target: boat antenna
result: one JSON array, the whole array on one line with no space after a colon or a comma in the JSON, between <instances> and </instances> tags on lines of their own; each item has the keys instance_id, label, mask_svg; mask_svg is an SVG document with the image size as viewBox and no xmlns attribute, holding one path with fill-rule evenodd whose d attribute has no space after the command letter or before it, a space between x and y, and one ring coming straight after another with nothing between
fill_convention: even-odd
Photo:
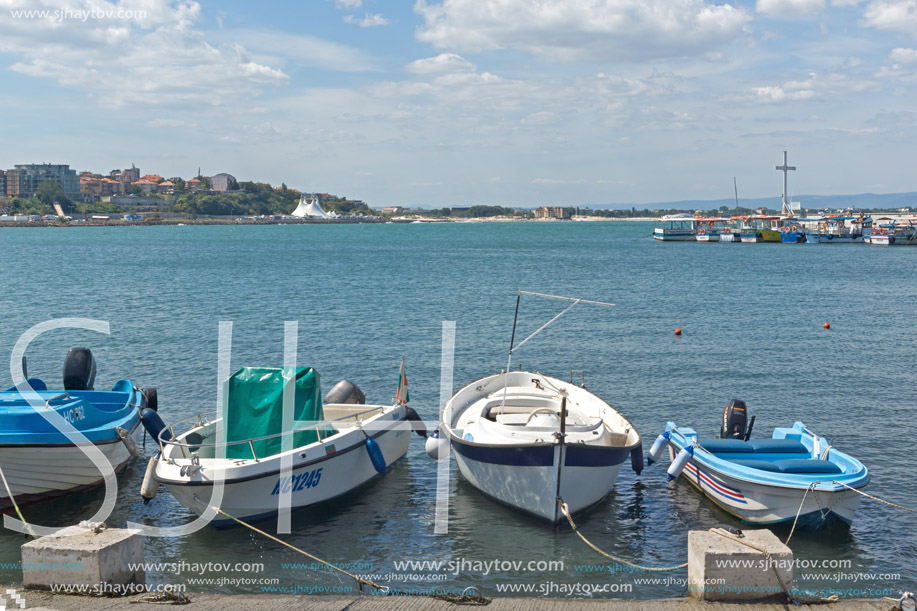
<instances>
[{"instance_id":1,"label":"boat antenna","mask_svg":"<svg viewBox=\"0 0 917 611\"><path fill-rule=\"evenodd\" d=\"M513 328L507 363L503 388L503 394L500 411L502 413L505 406L507 380L511 365L512 354L527 342L556 321L578 304L580 303L603 306L613 306L616 304L589 300L531 292L519 290L517 295L516 310L515 308ZM535 297L572 302L569 306L555 316L527 337L517 345L514 345L514 340L520 302L522 295L527 295Z\"/></svg>"}]
</instances>

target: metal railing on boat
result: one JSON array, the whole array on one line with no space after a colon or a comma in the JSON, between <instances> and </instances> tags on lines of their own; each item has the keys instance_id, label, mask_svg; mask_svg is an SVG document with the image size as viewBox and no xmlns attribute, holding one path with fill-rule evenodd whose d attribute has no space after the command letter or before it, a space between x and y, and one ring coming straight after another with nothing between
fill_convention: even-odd
<instances>
[{"instance_id":1,"label":"metal railing on boat","mask_svg":"<svg viewBox=\"0 0 917 611\"><path fill-rule=\"evenodd\" d=\"M368 409L331 420L313 421L306 426L296 426L291 430L269 435L228 442L224 441L209 443L184 443L178 441L174 431L175 426L189 420L197 418L197 424L179 435L186 435L196 428L200 428L217 422L223 418L217 410L197 414L178 420L161 430L156 440L160 447L161 456L165 458L165 447L170 445L180 447L184 458L192 458L186 454L186 448L192 452L201 448L211 448L226 447L236 445L247 444L252 452L252 459L256 462L260 461L253 446L255 442L263 441L314 429L318 436L318 441L323 441L321 427L327 426L349 420L353 420L358 423L360 417L373 412L381 412L388 407L395 407L394 405L388 406L375 405ZM170 440L162 440L162 434L168 430L171 436ZM204 423L204 417L209 419ZM219 416L212 419L211 416Z\"/></svg>"}]
</instances>

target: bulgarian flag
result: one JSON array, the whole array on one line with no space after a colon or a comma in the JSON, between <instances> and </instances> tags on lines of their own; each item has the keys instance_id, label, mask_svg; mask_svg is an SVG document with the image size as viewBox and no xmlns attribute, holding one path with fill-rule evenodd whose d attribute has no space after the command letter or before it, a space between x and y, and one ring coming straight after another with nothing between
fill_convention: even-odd
<instances>
[{"instance_id":1,"label":"bulgarian flag","mask_svg":"<svg viewBox=\"0 0 917 611\"><path fill-rule=\"evenodd\" d=\"M405 404L409 401L408 382L405 373L405 357L403 356L401 365L397 390L395 399L397 404Z\"/></svg>"}]
</instances>

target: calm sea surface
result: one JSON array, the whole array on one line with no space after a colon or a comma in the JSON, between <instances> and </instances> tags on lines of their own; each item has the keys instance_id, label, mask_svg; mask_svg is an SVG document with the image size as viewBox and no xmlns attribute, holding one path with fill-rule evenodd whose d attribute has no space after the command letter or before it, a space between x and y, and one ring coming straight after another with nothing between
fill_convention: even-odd
<instances>
[{"instance_id":1,"label":"calm sea surface","mask_svg":"<svg viewBox=\"0 0 917 611\"><path fill-rule=\"evenodd\" d=\"M1 229L0 362L7 362L17 337L38 322L68 316L108 320L112 335L63 330L45 333L28 350L30 374L59 386L64 355L70 346L88 345L98 359L97 389L124 377L159 390L160 412L167 421L215 409L218 321L233 321L232 367L282 364L284 320L299 320L299 363L319 370L325 390L344 377L357 383L371 402L388 402L394 394L401 356L406 354L412 404L426 420L438 414L442 321L456 321L455 387L504 367L517 289L614 302L615 309L580 305L518 352L513 362L560 378L585 369L588 388L620 409L640 430L647 449L669 418L713 436L725 401L741 397L757 417L756 435L801 420L870 467L869 493L917 508L913 434L917 380L917 249L838 245L656 243L649 223L378 224L374 225ZM452 469L449 535L433 535L436 468L415 436L408 455L383 479L340 502L294 513L289 542L334 563L363 563L364 574L413 573L424 579L388 581L396 587L476 586L493 596L499 583L537 584L533 596L561 584L633 584L635 576L580 567L605 563L566 527L553 530L484 499ZM662 464L639 475L624 469L611 496L577 521L588 538L610 552L645 564L683 563L688 530L738 523L682 482L667 485ZM864 499L853 526L794 535L791 546L799 560L851 560L848 569L796 570L798 586L913 590L917 584L917 516ZM154 562L264 562L261 574L152 570L149 581L179 583L201 578L279 578L279 586L350 587L353 583L328 572L283 566L309 560L246 529L205 530L184 538L147 539L147 559ZM137 459L119 478L119 504L108 525L121 527L128 520L163 526L179 525L193 517L164 490L147 506L138 494L146 459ZM27 519L42 524L71 524L92 515L103 495L92 491L25 509ZM563 308L563 304L523 298L519 333L527 335ZM468 563L491 561L564 561L564 570L476 570ZM684 595L685 586L634 584L630 593L597 594L641 598ZM395 570L394 561L454 561L456 570L435 581L429 569ZM23 535L0 532L0 562L17 562ZM260 592L261 585L190 585L191 590ZM842 575L855 573L900 573L900 582L869 576L856 583ZM0 583L21 581L18 569L1 569ZM0 383L10 384L9 368L3 366ZM783 539L789 529L773 528Z\"/></svg>"}]
</instances>

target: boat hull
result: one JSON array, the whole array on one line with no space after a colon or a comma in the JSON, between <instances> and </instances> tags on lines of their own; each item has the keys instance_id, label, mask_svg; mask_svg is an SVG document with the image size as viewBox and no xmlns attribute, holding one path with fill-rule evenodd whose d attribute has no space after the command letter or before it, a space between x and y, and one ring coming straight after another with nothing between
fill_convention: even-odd
<instances>
[{"instance_id":1,"label":"boat hull","mask_svg":"<svg viewBox=\"0 0 917 611\"><path fill-rule=\"evenodd\" d=\"M800 524L818 527L835 520L851 523L858 508L861 495L853 490L845 489L838 491L820 491L810 490L806 495L806 488L792 488L755 483L733 477L728 474L713 470L692 458L680 476L687 481L723 510L746 522L758 524L771 524L794 521L798 512ZM668 449L672 461L681 448L673 442Z\"/></svg>"},{"instance_id":2,"label":"boat hull","mask_svg":"<svg viewBox=\"0 0 917 611\"><path fill-rule=\"evenodd\" d=\"M611 492L622 465L631 452L625 448L612 448L591 460L580 460L565 446L563 468L559 469L561 448L560 444L511 448L482 448L453 439L456 461L462 474L469 483L490 498L537 518L555 523L565 518L559 509L558 496L566 503L571 513L581 512L598 503ZM611 464L577 464L584 462L602 462Z\"/></svg>"},{"instance_id":3,"label":"boat hull","mask_svg":"<svg viewBox=\"0 0 917 611\"><path fill-rule=\"evenodd\" d=\"M719 235L719 242L727 243L734 242L738 242L739 240L737 235L733 233L723 233Z\"/></svg>"},{"instance_id":4,"label":"boat hull","mask_svg":"<svg viewBox=\"0 0 917 611\"><path fill-rule=\"evenodd\" d=\"M284 476L280 470L280 458L262 459L260 463L248 462L240 468L227 467L220 509L237 519L254 520L277 515L281 494L289 490L292 509L302 508L334 499L357 489L382 476L374 466L365 442L365 435L361 430L353 429L343 434L331 437L302 453L307 457L301 460L294 454L290 475ZM202 459L205 469L194 475L176 482L178 465L170 465L162 460L157 464L156 479L184 506L200 516L209 505L215 485L209 474L215 470ZM389 428L374 432L367 426L367 430L379 446L387 469L404 456L408 450L411 429L404 419L404 410L398 410L393 413L399 419L392 421ZM236 525L234 521L219 514L209 525L219 528Z\"/></svg>"},{"instance_id":5,"label":"boat hull","mask_svg":"<svg viewBox=\"0 0 917 611\"><path fill-rule=\"evenodd\" d=\"M17 504L25 505L83 490L102 484L104 479L100 471L86 454L75 445L35 445L31 446L0 446L0 464ZM122 471L132 457L122 441L118 440L107 443L94 444L109 461L116 472ZM0 488L0 511L13 506L5 488Z\"/></svg>"},{"instance_id":6,"label":"boat hull","mask_svg":"<svg viewBox=\"0 0 917 611\"><path fill-rule=\"evenodd\" d=\"M720 241L720 234L714 233L708 233L700 234L700 233L696 235L696 240L699 242L716 242Z\"/></svg>"},{"instance_id":7,"label":"boat hull","mask_svg":"<svg viewBox=\"0 0 917 611\"><path fill-rule=\"evenodd\" d=\"M865 238L866 242L872 245L888 246L917 245L917 237L905 235L887 234L874 234Z\"/></svg>"},{"instance_id":8,"label":"boat hull","mask_svg":"<svg viewBox=\"0 0 917 611\"><path fill-rule=\"evenodd\" d=\"M806 235L806 243L813 243L838 244L863 243L863 236L859 235L854 236L844 235L839 236L831 234L811 233Z\"/></svg>"},{"instance_id":9,"label":"boat hull","mask_svg":"<svg viewBox=\"0 0 917 611\"><path fill-rule=\"evenodd\" d=\"M693 231L685 230L666 230L663 232L662 230L656 229L653 236L655 240L664 241L695 241L695 235Z\"/></svg>"}]
</instances>

